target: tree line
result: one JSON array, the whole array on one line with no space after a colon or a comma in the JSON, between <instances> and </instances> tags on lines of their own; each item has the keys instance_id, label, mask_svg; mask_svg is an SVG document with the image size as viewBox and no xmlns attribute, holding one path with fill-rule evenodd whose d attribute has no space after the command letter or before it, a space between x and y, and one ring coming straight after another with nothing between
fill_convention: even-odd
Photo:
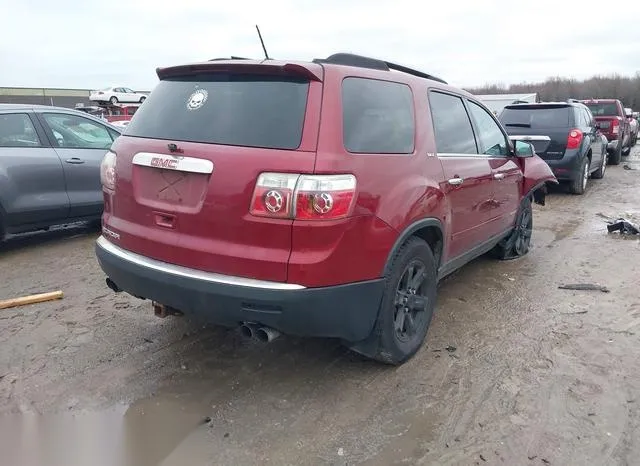
<instances>
[{"instance_id":1,"label":"tree line","mask_svg":"<svg viewBox=\"0 0 640 466\"><path fill-rule=\"evenodd\" d=\"M580 99L599 98L615 98L620 99L625 107L630 107L635 111L640 109L640 71L632 77L615 74L606 76L600 75L583 80L558 77L552 77L543 82L506 85L502 84L493 84L466 90L473 94L533 93L537 92L541 101L565 101L570 98Z\"/></svg>"}]
</instances>

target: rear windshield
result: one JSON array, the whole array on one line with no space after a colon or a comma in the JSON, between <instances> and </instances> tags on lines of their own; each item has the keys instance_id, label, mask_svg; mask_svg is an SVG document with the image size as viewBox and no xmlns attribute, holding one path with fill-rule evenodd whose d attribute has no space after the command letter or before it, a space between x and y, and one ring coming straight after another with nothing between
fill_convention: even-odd
<instances>
[{"instance_id":1,"label":"rear windshield","mask_svg":"<svg viewBox=\"0 0 640 466\"><path fill-rule=\"evenodd\" d=\"M295 149L300 146L309 85L308 81L295 78L267 76L215 73L191 75L162 80L136 112L136 116L127 127L126 136L230 145L283 149Z\"/></svg>"},{"instance_id":2,"label":"rear windshield","mask_svg":"<svg viewBox=\"0 0 640 466\"><path fill-rule=\"evenodd\" d=\"M551 107L533 108L529 107L515 108L508 107L504 109L499 118L505 126L533 128L565 127L570 125L570 114L569 107Z\"/></svg>"},{"instance_id":3,"label":"rear windshield","mask_svg":"<svg viewBox=\"0 0 640 466\"><path fill-rule=\"evenodd\" d=\"M586 103L585 105L589 108L594 116L618 116L618 108L616 103Z\"/></svg>"}]
</instances>

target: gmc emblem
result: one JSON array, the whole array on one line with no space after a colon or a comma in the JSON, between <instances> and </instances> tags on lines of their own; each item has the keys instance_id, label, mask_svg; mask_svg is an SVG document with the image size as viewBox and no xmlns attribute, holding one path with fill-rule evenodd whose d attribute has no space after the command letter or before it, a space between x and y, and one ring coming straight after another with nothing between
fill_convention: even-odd
<instances>
[{"instance_id":1,"label":"gmc emblem","mask_svg":"<svg viewBox=\"0 0 640 466\"><path fill-rule=\"evenodd\" d=\"M150 166L153 167L171 169L176 170L178 164L178 160L172 159L166 159L158 157L153 157L150 162Z\"/></svg>"}]
</instances>

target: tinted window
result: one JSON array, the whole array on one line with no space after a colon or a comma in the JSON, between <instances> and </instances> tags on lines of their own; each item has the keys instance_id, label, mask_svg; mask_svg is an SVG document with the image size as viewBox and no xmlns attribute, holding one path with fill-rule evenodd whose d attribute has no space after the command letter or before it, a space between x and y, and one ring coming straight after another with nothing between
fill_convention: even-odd
<instances>
[{"instance_id":1,"label":"tinted window","mask_svg":"<svg viewBox=\"0 0 640 466\"><path fill-rule=\"evenodd\" d=\"M587 126L591 126L591 116L587 110L583 108L581 108L580 111L582 115L582 117L583 125L589 127Z\"/></svg>"},{"instance_id":2,"label":"tinted window","mask_svg":"<svg viewBox=\"0 0 640 466\"><path fill-rule=\"evenodd\" d=\"M482 147L483 154L493 156L508 155L507 142L505 137L499 126L486 110L473 102L469 102L469 108L478 130L478 141Z\"/></svg>"},{"instance_id":3,"label":"tinted window","mask_svg":"<svg viewBox=\"0 0 640 466\"><path fill-rule=\"evenodd\" d=\"M571 113L570 112L571 107L528 107L508 107L500 114L500 120L505 126L535 128L567 127L571 125L570 120Z\"/></svg>"},{"instance_id":4,"label":"tinted window","mask_svg":"<svg viewBox=\"0 0 640 466\"><path fill-rule=\"evenodd\" d=\"M35 147L40 146L40 142L32 122L27 114L0 114L0 147Z\"/></svg>"},{"instance_id":5,"label":"tinted window","mask_svg":"<svg viewBox=\"0 0 640 466\"><path fill-rule=\"evenodd\" d=\"M287 149L294 149L300 146L309 84L306 80L283 77L216 73L193 75L162 80L137 111L136 116L127 127L127 136L242 146Z\"/></svg>"},{"instance_id":6,"label":"tinted window","mask_svg":"<svg viewBox=\"0 0 640 466\"><path fill-rule=\"evenodd\" d=\"M100 149L108 149L111 145L113 141L110 133L105 126L99 124L91 120L73 115L63 114L46 113L42 115L53 134L58 147L67 148Z\"/></svg>"},{"instance_id":7,"label":"tinted window","mask_svg":"<svg viewBox=\"0 0 640 466\"><path fill-rule=\"evenodd\" d=\"M586 103L585 105L588 107L594 116L614 116L618 115L618 108L616 103Z\"/></svg>"},{"instance_id":8,"label":"tinted window","mask_svg":"<svg viewBox=\"0 0 640 466\"><path fill-rule=\"evenodd\" d=\"M343 119L343 137L344 147L351 153L391 153L408 154L413 152L415 131L413 97L410 88L404 84L360 78L345 78L342 87Z\"/></svg>"},{"instance_id":9,"label":"tinted window","mask_svg":"<svg viewBox=\"0 0 640 466\"><path fill-rule=\"evenodd\" d=\"M436 92L432 92L429 99L436 141L437 151L441 153L464 154L478 154L475 139L469 117L465 109L461 98L446 94Z\"/></svg>"}]
</instances>

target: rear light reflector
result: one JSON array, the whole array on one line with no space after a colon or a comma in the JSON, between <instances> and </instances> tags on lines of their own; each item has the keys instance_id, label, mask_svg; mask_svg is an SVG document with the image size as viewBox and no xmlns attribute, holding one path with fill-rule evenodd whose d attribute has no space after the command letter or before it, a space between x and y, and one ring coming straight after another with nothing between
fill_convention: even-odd
<instances>
[{"instance_id":1,"label":"rear light reflector","mask_svg":"<svg viewBox=\"0 0 640 466\"><path fill-rule=\"evenodd\" d=\"M567 149L575 149L579 148L583 138L583 132L578 129L572 129L569 133L567 140Z\"/></svg>"},{"instance_id":2,"label":"rear light reflector","mask_svg":"<svg viewBox=\"0 0 640 466\"><path fill-rule=\"evenodd\" d=\"M307 175L276 173L264 173L259 176L251 202L250 211L251 215L275 218L287 218L301 220L333 220L346 217L350 214L355 197L356 187L356 177L350 174L330 175Z\"/></svg>"},{"instance_id":3,"label":"rear light reflector","mask_svg":"<svg viewBox=\"0 0 640 466\"><path fill-rule=\"evenodd\" d=\"M102 185L107 189L114 191L116 183L116 164L117 160L115 152L108 151L103 158L100 167L100 177Z\"/></svg>"},{"instance_id":4,"label":"rear light reflector","mask_svg":"<svg viewBox=\"0 0 640 466\"><path fill-rule=\"evenodd\" d=\"M617 118L613 120L611 125L613 134L619 134L620 126L620 122Z\"/></svg>"}]
</instances>

